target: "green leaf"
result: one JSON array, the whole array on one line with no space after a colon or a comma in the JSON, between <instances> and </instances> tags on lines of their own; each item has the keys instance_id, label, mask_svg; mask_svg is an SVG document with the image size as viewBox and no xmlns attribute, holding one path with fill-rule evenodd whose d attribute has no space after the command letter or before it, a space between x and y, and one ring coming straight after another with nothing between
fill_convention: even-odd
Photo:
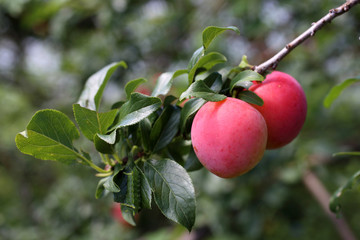
<instances>
[{"instance_id":1,"label":"green leaf","mask_svg":"<svg viewBox=\"0 0 360 240\"><path fill-rule=\"evenodd\" d=\"M147 82L147 80L143 78L138 78L140 79L135 79L128 82L125 86L125 92L128 100L130 97L131 93L133 93L136 89L137 87L143 83Z\"/></svg>"},{"instance_id":2,"label":"green leaf","mask_svg":"<svg viewBox=\"0 0 360 240\"><path fill-rule=\"evenodd\" d=\"M341 83L333 87L330 91L325 98L323 103L326 108L329 108L332 104L340 95L344 89L357 82L360 82L360 77L355 77L357 78L352 78L348 79Z\"/></svg>"},{"instance_id":3,"label":"green leaf","mask_svg":"<svg viewBox=\"0 0 360 240\"><path fill-rule=\"evenodd\" d=\"M106 66L94 74L89 77L81 94L79 98L78 103L83 107L93 110L98 110L101 98L106 85L111 76L116 69L120 66L127 69L127 64L123 61L113 63Z\"/></svg>"},{"instance_id":4,"label":"green leaf","mask_svg":"<svg viewBox=\"0 0 360 240\"><path fill-rule=\"evenodd\" d=\"M353 175L347 182L347 183L338 189L331 197L329 206L331 211L337 214L340 212L341 208L340 200L343 195L346 191L355 189L360 190L360 171L359 171Z\"/></svg>"},{"instance_id":5,"label":"green leaf","mask_svg":"<svg viewBox=\"0 0 360 240\"><path fill-rule=\"evenodd\" d=\"M113 175L103 179L106 179L103 184L104 188L110 192L111 192L115 193L120 192L120 188L115 181L115 180L124 168L124 167L119 164L118 163L115 167Z\"/></svg>"},{"instance_id":6,"label":"green leaf","mask_svg":"<svg viewBox=\"0 0 360 240\"><path fill-rule=\"evenodd\" d=\"M105 190L104 183L111 177L105 177L107 178L103 178L99 180L96 190L95 194L95 198L98 199L99 199L105 195Z\"/></svg>"},{"instance_id":7,"label":"green leaf","mask_svg":"<svg viewBox=\"0 0 360 240\"><path fill-rule=\"evenodd\" d=\"M36 112L27 126L25 131L18 133L15 140L18 149L23 153L31 155L38 159L59 161L66 163L72 162L78 158L85 158L78 153L72 142L80 136L79 132L75 125L66 115L61 112L56 110L47 109Z\"/></svg>"},{"instance_id":8,"label":"green leaf","mask_svg":"<svg viewBox=\"0 0 360 240\"><path fill-rule=\"evenodd\" d=\"M176 100L178 99L178 98L172 95L167 95L169 96L166 96L163 102L164 102L163 105L165 107L169 106L170 105Z\"/></svg>"},{"instance_id":9,"label":"green leaf","mask_svg":"<svg viewBox=\"0 0 360 240\"><path fill-rule=\"evenodd\" d=\"M343 155L350 156L348 155L353 156L360 156L360 152L339 152L332 155L335 156L345 156Z\"/></svg>"},{"instance_id":10,"label":"green leaf","mask_svg":"<svg viewBox=\"0 0 360 240\"><path fill-rule=\"evenodd\" d=\"M184 167L188 172L193 171L195 171L201 169L203 166L197 157L194 150L192 146L191 147L191 148L186 161Z\"/></svg>"},{"instance_id":11,"label":"green leaf","mask_svg":"<svg viewBox=\"0 0 360 240\"><path fill-rule=\"evenodd\" d=\"M254 67L248 63L247 56L245 55L243 55L242 59L239 65L239 68L244 70L246 69L250 69L248 68Z\"/></svg>"},{"instance_id":12,"label":"green leaf","mask_svg":"<svg viewBox=\"0 0 360 240\"><path fill-rule=\"evenodd\" d=\"M194 52L188 64L188 72L190 72L194 67L197 63L199 61L200 57L204 56L205 50L204 52L204 48L203 46L201 47Z\"/></svg>"},{"instance_id":13,"label":"green leaf","mask_svg":"<svg viewBox=\"0 0 360 240\"><path fill-rule=\"evenodd\" d=\"M194 187L190 178L185 169L175 162L171 160L160 160L158 161L152 160L144 163L144 173L151 187L154 194L154 199L159 208L166 217L186 227L190 232L195 222L196 203Z\"/></svg>"},{"instance_id":14,"label":"green leaf","mask_svg":"<svg viewBox=\"0 0 360 240\"><path fill-rule=\"evenodd\" d=\"M116 136L116 131L114 131L109 135L98 135L100 134L95 135L94 139L94 143L96 150L102 153L106 154L110 154L114 153L114 146ZM114 143L110 143L113 142L114 142Z\"/></svg>"},{"instance_id":15,"label":"green leaf","mask_svg":"<svg viewBox=\"0 0 360 240\"><path fill-rule=\"evenodd\" d=\"M148 119L150 118L144 118L139 124L141 136L141 142L143 147L146 152L150 150L151 147L150 136L152 125L150 120Z\"/></svg>"},{"instance_id":16,"label":"green leaf","mask_svg":"<svg viewBox=\"0 0 360 240\"><path fill-rule=\"evenodd\" d=\"M186 126L188 119L194 115L206 101L204 99L198 98L193 98L195 99L191 99L185 103L183 108L181 112L180 123L180 131L183 132L185 131Z\"/></svg>"},{"instance_id":17,"label":"green leaf","mask_svg":"<svg viewBox=\"0 0 360 240\"><path fill-rule=\"evenodd\" d=\"M217 72L214 72L212 73L204 79L204 81L208 87L212 90L217 93L221 90L223 82L222 81L222 75Z\"/></svg>"},{"instance_id":18,"label":"green leaf","mask_svg":"<svg viewBox=\"0 0 360 240\"><path fill-rule=\"evenodd\" d=\"M189 85L190 84L194 81L195 77L198 72L198 69L204 69L204 71L210 69L217 64L226 62L227 60L225 56L219 53L215 52L212 52L210 53L200 57L196 63L189 71L188 77L189 81Z\"/></svg>"},{"instance_id":19,"label":"green leaf","mask_svg":"<svg viewBox=\"0 0 360 240\"><path fill-rule=\"evenodd\" d=\"M138 166L137 167L140 175L141 185L141 208L151 209L151 200L152 202L151 188L149 183L144 174Z\"/></svg>"},{"instance_id":20,"label":"green leaf","mask_svg":"<svg viewBox=\"0 0 360 240\"><path fill-rule=\"evenodd\" d=\"M245 70L236 75L231 81L230 86L230 92L233 91L234 87L243 87L247 89L252 85L252 81L263 81L264 79L265 78L261 75L251 70Z\"/></svg>"},{"instance_id":21,"label":"green leaf","mask_svg":"<svg viewBox=\"0 0 360 240\"><path fill-rule=\"evenodd\" d=\"M160 150L169 144L175 136L178 131L179 131L180 113L180 109L177 107L171 106L166 107L154 124L150 135L150 141L154 144L153 151L156 152Z\"/></svg>"},{"instance_id":22,"label":"green leaf","mask_svg":"<svg viewBox=\"0 0 360 240\"><path fill-rule=\"evenodd\" d=\"M122 106L119 111L119 118L118 123L116 123L113 129L121 128L123 127L132 125L137 123L144 119L154 112L160 107L162 103L160 99L156 97L151 97L138 93L132 93L130 99L124 104Z\"/></svg>"},{"instance_id":23,"label":"green leaf","mask_svg":"<svg viewBox=\"0 0 360 240\"><path fill-rule=\"evenodd\" d=\"M234 26L224 27L208 26L210 27L205 28L205 29L202 34L203 41L203 45L205 52L209 46L214 39L219 35L225 31L227 30L231 30L239 34L240 34L240 32L238 28Z\"/></svg>"},{"instance_id":24,"label":"green leaf","mask_svg":"<svg viewBox=\"0 0 360 240\"><path fill-rule=\"evenodd\" d=\"M204 99L208 101L213 101L215 102L223 100L227 97L226 96L221 94L216 93L208 87L204 81L202 80L198 80L191 84L186 91L182 93L179 99L181 101L186 98L195 97L203 98Z\"/></svg>"},{"instance_id":25,"label":"green leaf","mask_svg":"<svg viewBox=\"0 0 360 240\"><path fill-rule=\"evenodd\" d=\"M255 93L251 91L247 90L245 90L238 93L237 98L242 100L251 104L256 104L254 105L262 106L264 103L262 99Z\"/></svg>"},{"instance_id":26,"label":"green leaf","mask_svg":"<svg viewBox=\"0 0 360 240\"><path fill-rule=\"evenodd\" d=\"M99 113L90 109L82 107L78 104L73 104L73 110L75 119L79 126L81 131L84 135L87 138L91 141L93 141L96 134L106 134L108 129L114 121L118 110L116 109L110 111L105 113Z\"/></svg>"},{"instance_id":27,"label":"green leaf","mask_svg":"<svg viewBox=\"0 0 360 240\"><path fill-rule=\"evenodd\" d=\"M157 81L154 89L151 95L151 96L156 97L161 95L165 95L170 91L172 84L173 80L177 77L188 72L187 70L177 70L176 72L172 73L173 72L168 72L162 73L159 77Z\"/></svg>"},{"instance_id":28,"label":"green leaf","mask_svg":"<svg viewBox=\"0 0 360 240\"><path fill-rule=\"evenodd\" d=\"M126 222L128 222L130 225L135 226L136 226L135 217L135 210L132 208L126 205L121 205L121 208L122 216Z\"/></svg>"}]
</instances>

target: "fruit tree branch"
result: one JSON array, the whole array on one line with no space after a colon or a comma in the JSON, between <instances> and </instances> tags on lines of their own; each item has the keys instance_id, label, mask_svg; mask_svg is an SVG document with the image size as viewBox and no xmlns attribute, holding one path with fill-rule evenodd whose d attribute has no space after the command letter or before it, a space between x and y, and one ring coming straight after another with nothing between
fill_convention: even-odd
<instances>
[{"instance_id":1,"label":"fruit tree branch","mask_svg":"<svg viewBox=\"0 0 360 240\"><path fill-rule=\"evenodd\" d=\"M307 39L313 36L318 30L338 16L339 16L351 9L355 5L360 3L360 0L349 0L342 5L336 8L329 10L329 13L316 22L312 23L312 26L287 45L270 59L259 65L254 67L254 71L262 75L268 68L276 69L278 63L295 48Z\"/></svg>"}]
</instances>

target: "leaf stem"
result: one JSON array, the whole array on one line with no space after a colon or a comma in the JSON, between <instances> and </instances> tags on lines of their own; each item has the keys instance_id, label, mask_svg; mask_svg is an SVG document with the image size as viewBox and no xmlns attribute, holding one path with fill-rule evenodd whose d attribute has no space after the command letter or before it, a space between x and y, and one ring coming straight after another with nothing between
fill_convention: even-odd
<instances>
[{"instance_id":1,"label":"leaf stem","mask_svg":"<svg viewBox=\"0 0 360 240\"><path fill-rule=\"evenodd\" d=\"M312 23L312 26L288 44L270 59L259 65L254 67L253 70L259 74L263 74L266 70L270 68L275 69L280 61L294 49L307 39L315 35L315 33L325 25L330 22L336 17L341 15L351 9L355 5L360 3L360 0L349 0L340 6L336 8L329 10L329 13L316 22Z\"/></svg>"},{"instance_id":2,"label":"leaf stem","mask_svg":"<svg viewBox=\"0 0 360 240\"><path fill-rule=\"evenodd\" d=\"M91 167L97 171L101 173L108 173L109 171L110 170L105 170L101 168L96 165L90 160L80 154L77 153L77 156L82 160L86 162Z\"/></svg>"}]
</instances>

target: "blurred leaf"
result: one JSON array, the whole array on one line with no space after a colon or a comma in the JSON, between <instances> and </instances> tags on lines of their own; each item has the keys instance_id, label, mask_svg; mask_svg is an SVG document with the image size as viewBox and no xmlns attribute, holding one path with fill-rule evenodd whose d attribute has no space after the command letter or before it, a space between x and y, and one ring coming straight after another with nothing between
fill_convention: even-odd
<instances>
[{"instance_id":1,"label":"blurred leaf","mask_svg":"<svg viewBox=\"0 0 360 240\"><path fill-rule=\"evenodd\" d=\"M329 206L331 211L337 214L340 212L341 208L340 199L343 195L345 191L355 189L360 190L360 171L359 171L353 175L347 182L347 183L338 189L331 197Z\"/></svg>"},{"instance_id":2,"label":"blurred leaf","mask_svg":"<svg viewBox=\"0 0 360 240\"><path fill-rule=\"evenodd\" d=\"M188 80L189 78L189 84L191 84L193 82L196 75L198 69L203 68L204 70L208 70L210 69L217 64L226 62L227 60L225 56L219 53L215 52L212 52L210 53L200 57L196 63L189 71Z\"/></svg>"},{"instance_id":3,"label":"blurred leaf","mask_svg":"<svg viewBox=\"0 0 360 240\"><path fill-rule=\"evenodd\" d=\"M150 139L150 141L154 144L153 147L153 151L156 152L160 150L169 144L179 130L180 114L180 108L176 107L170 105L164 109L162 113L159 117L155 122L151 130Z\"/></svg>"},{"instance_id":4,"label":"blurred leaf","mask_svg":"<svg viewBox=\"0 0 360 240\"><path fill-rule=\"evenodd\" d=\"M114 129L132 125L137 123L144 119L150 115L158 109L161 105L161 100L155 97L151 97L138 93L132 93L130 99L124 104L122 106L119 111L119 117L118 124L117 122L113 128Z\"/></svg>"},{"instance_id":5,"label":"blurred leaf","mask_svg":"<svg viewBox=\"0 0 360 240\"><path fill-rule=\"evenodd\" d=\"M184 167L188 172L195 171L201 169L203 166L197 157L193 148L193 146L192 145L186 161Z\"/></svg>"},{"instance_id":6,"label":"blurred leaf","mask_svg":"<svg viewBox=\"0 0 360 240\"><path fill-rule=\"evenodd\" d=\"M95 194L95 198L98 199L99 199L104 196L105 190L104 183L111 177L105 177L107 178L103 178L99 180L96 190Z\"/></svg>"},{"instance_id":7,"label":"blurred leaf","mask_svg":"<svg viewBox=\"0 0 360 240\"><path fill-rule=\"evenodd\" d=\"M151 209L152 194L150 185L144 174L141 170L141 169L137 167L140 175L141 183L141 206L142 208Z\"/></svg>"},{"instance_id":8,"label":"blurred leaf","mask_svg":"<svg viewBox=\"0 0 360 240\"><path fill-rule=\"evenodd\" d=\"M346 155L353 156L360 156L360 152L337 152L339 153L334 153L333 156L342 156Z\"/></svg>"},{"instance_id":9,"label":"blurred leaf","mask_svg":"<svg viewBox=\"0 0 360 240\"><path fill-rule=\"evenodd\" d=\"M194 67L197 63L199 61L200 57L204 56L205 50L204 52L204 48L203 46L201 47L194 52L188 64L188 72L190 72Z\"/></svg>"},{"instance_id":10,"label":"blurred leaf","mask_svg":"<svg viewBox=\"0 0 360 240\"><path fill-rule=\"evenodd\" d=\"M249 64L247 58L247 56L245 55L243 55L242 59L239 65L239 68L244 70L252 67L253 66Z\"/></svg>"},{"instance_id":11,"label":"blurred leaf","mask_svg":"<svg viewBox=\"0 0 360 240\"><path fill-rule=\"evenodd\" d=\"M103 92L108 81L115 70L120 66L127 68L126 62L122 61L121 62L113 63L106 66L94 74L89 77L81 94L79 98L78 103L83 107L87 108L91 110L98 110L99 108L100 101L102 97Z\"/></svg>"},{"instance_id":12,"label":"blurred leaf","mask_svg":"<svg viewBox=\"0 0 360 240\"><path fill-rule=\"evenodd\" d=\"M222 81L222 75L217 72L214 72L212 73L204 79L204 81L208 87L212 90L217 93L221 90L223 82Z\"/></svg>"},{"instance_id":13,"label":"blurred leaf","mask_svg":"<svg viewBox=\"0 0 360 240\"><path fill-rule=\"evenodd\" d=\"M106 134L108 129L114 121L117 113L117 109L115 109L105 113L99 113L90 109L82 107L78 104L73 104L73 110L75 119L79 126L81 131L84 135L87 138L91 141L93 141L96 134Z\"/></svg>"},{"instance_id":14,"label":"blurred leaf","mask_svg":"<svg viewBox=\"0 0 360 240\"><path fill-rule=\"evenodd\" d=\"M162 73L159 77L157 81L154 89L151 95L151 96L156 97L162 95L166 95L169 91L171 88L173 79L183 74L187 73L187 70L177 70L177 71L173 73L169 72Z\"/></svg>"},{"instance_id":15,"label":"blurred leaf","mask_svg":"<svg viewBox=\"0 0 360 240\"><path fill-rule=\"evenodd\" d=\"M203 44L204 50L206 51L209 46L214 39L219 35L225 31L227 30L231 30L239 34L240 34L240 32L238 28L234 26L224 27L208 26L210 27L205 28L205 29L202 34Z\"/></svg>"},{"instance_id":16,"label":"blurred leaf","mask_svg":"<svg viewBox=\"0 0 360 240\"><path fill-rule=\"evenodd\" d=\"M180 123L180 128L181 132L184 132L185 130L186 124L188 119L195 114L206 101L203 99L199 98L195 98L189 100L185 103L183 108L181 112Z\"/></svg>"},{"instance_id":17,"label":"blurred leaf","mask_svg":"<svg viewBox=\"0 0 360 240\"><path fill-rule=\"evenodd\" d=\"M137 87L143 83L147 82L147 80L143 78L138 78L140 79L135 79L128 82L125 86L125 92L128 100L130 97L131 93L133 93Z\"/></svg>"},{"instance_id":18,"label":"blurred leaf","mask_svg":"<svg viewBox=\"0 0 360 240\"><path fill-rule=\"evenodd\" d=\"M126 205L121 204L121 209L122 215L125 221L131 225L134 226L136 226L135 217L135 210L132 208Z\"/></svg>"},{"instance_id":19,"label":"blurred leaf","mask_svg":"<svg viewBox=\"0 0 360 240\"><path fill-rule=\"evenodd\" d=\"M264 103L262 99L255 93L251 91L247 90L245 90L238 93L237 98L242 100L251 104L256 104L254 105L262 106Z\"/></svg>"},{"instance_id":20,"label":"blurred leaf","mask_svg":"<svg viewBox=\"0 0 360 240\"><path fill-rule=\"evenodd\" d=\"M68 163L73 161L78 158L83 158L73 145L72 141L80 137L79 132L75 125L66 115L61 112L56 110L47 109L36 112L27 126L26 130L16 135L16 144L19 150L23 153L31 155L38 159L47 160L53 160Z\"/></svg>"},{"instance_id":21,"label":"blurred leaf","mask_svg":"<svg viewBox=\"0 0 360 240\"><path fill-rule=\"evenodd\" d=\"M186 227L190 232L194 224L196 208L195 193L194 187L190 178L185 169L174 161L170 160L152 160L144 163L144 172L154 194L154 199L159 208L166 217Z\"/></svg>"},{"instance_id":22,"label":"blurred leaf","mask_svg":"<svg viewBox=\"0 0 360 240\"><path fill-rule=\"evenodd\" d=\"M247 89L252 85L252 81L263 81L264 79L265 78L261 75L251 70L245 70L236 75L231 81L230 86L230 92L232 92L234 87L239 87L237 86L243 87Z\"/></svg>"},{"instance_id":23,"label":"blurred leaf","mask_svg":"<svg viewBox=\"0 0 360 240\"><path fill-rule=\"evenodd\" d=\"M357 82L360 82L360 77L355 77L357 78L352 78L348 79L341 83L333 87L330 91L325 98L323 103L326 108L329 108L334 101L339 97L342 91L351 85Z\"/></svg>"},{"instance_id":24,"label":"blurred leaf","mask_svg":"<svg viewBox=\"0 0 360 240\"><path fill-rule=\"evenodd\" d=\"M193 83L189 86L187 90L182 93L179 99L181 101L186 98L194 97L203 98L204 100L217 102L223 100L227 97L226 96L221 94L216 93L207 86L203 80L198 80Z\"/></svg>"}]
</instances>

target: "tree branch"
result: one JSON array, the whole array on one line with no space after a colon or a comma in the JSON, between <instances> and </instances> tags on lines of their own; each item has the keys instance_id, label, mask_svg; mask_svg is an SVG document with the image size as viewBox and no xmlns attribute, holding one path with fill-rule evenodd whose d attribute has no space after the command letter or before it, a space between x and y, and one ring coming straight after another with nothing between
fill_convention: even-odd
<instances>
[{"instance_id":1,"label":"tree branch","mask_svg":"<svg viewBox=\"0 0 360 240\"><path fill-rule=\"evenodd\" d=\"M312 23L312 26L304 32L291 42L289 43L281 50L271 58L265 62L259 65L254 67L254 71L262 75L266 70L270 68L275 69L278 63L295 48L307 39L313 36L318 30L338 16L339 16L351 9L355 5L360 3L360 0L349 0L342 5L336 8L329 10L329 13L322 18L316 22Z\"/></svg>"}]
</instances>

